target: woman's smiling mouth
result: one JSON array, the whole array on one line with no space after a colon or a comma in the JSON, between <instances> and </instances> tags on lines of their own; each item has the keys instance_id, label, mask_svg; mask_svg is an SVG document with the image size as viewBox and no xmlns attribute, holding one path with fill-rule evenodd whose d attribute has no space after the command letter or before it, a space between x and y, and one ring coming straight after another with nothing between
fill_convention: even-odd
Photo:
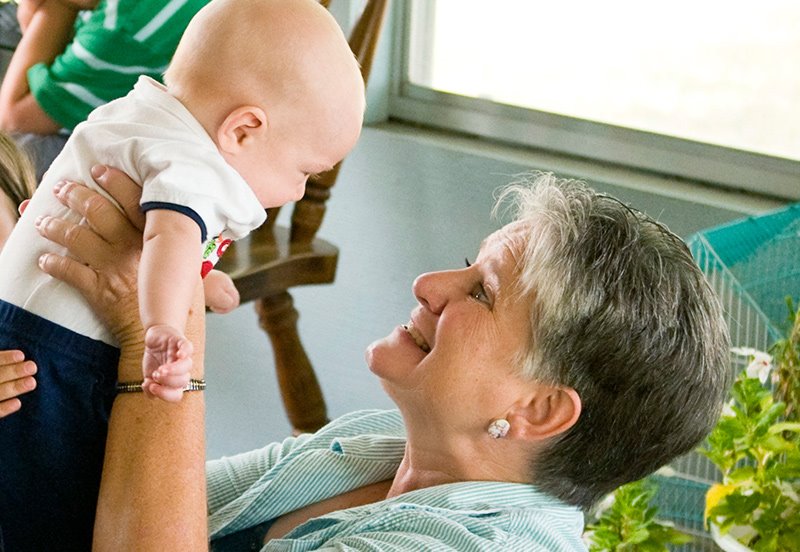
<instances>
[{"instance_id":1,"label":"woman's smiling mouth","mask_svg":"<svg viewBox=\"0 0 800 552\"><path fill-rule=\"evenodd\" d=\"M431 348L417 328L416 328L411 320L408 323L402 326L409 334L420 349L426 353L430 352Z\"/></svg>"}]
</instances>

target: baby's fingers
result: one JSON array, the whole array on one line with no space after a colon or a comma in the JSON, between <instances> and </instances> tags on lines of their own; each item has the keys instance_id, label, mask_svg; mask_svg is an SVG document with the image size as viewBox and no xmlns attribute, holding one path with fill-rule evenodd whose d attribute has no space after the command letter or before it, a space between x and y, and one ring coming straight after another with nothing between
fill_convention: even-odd
<instances>
[{"instance_id":1,"label":"baby's fingers","mask_svg":"<svg viewBox=\"0 0 800 552\"><path fill-rule=\"evenodd\" d=\"M183 387L177 388L164 386L152 381L145 383L143 387L146 386L146 392L150 395L168 402L178 402L182 399L183 393Z\"/></svg>"},{"instance_id":2,"label":"baby's fingers","mask_svg":"<svg viewBox=\"0 0 800 552\"><path fill-rule=\"evenodd\" d=\"M189 340L184 337L177 338L171 343L172 349L171 347L172 358L180 360L190 358L193 352L193 346L190 340ZM191 368L191 362L188 367Z\"/></svg>"},{"instance_id":3,"label":"baby's fingers","mask_svg":"<svg viewBox=\"0 0 800 552\"><path fill-rule=\"evenodd\" d=\"M168 389L174 389L182 391L190 383L190 374L192 366L192 361L191 356L187 356L163 365L153 372L152 377L152 381L155 385ZM160 397L159 392L154 385L148 391L155 395ZM191 347L191 342L188 346Z\"/></svg>"}]
</instances>

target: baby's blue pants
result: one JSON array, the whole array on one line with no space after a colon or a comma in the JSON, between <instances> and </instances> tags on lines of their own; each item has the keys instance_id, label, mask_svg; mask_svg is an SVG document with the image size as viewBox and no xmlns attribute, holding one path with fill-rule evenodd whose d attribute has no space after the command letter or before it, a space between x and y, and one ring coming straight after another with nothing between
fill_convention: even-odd
<instances>
[{"instance_id":1,"label":"baby's blue pants","mask_svg":"<svg viewBox=\"0 0 800 552\"><path fill-rule=\"evenodd\" d=\"M73 550L87 551L91 549L91 539L109 417L114 398L119 350L113 347L78 334L0 300L0 350L19 349L38 365L36 390L20 397L22 410L0 420L0 550L12 551Z\"/></svg>"}]
</instances>

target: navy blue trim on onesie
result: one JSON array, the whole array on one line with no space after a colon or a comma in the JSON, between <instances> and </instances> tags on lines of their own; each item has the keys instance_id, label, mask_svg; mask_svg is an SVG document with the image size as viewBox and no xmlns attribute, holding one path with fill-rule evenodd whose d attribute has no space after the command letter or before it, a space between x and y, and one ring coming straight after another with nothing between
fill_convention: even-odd
<instances>
[{"instance_id":1,"label":"navy blue trim on onesie","mask_svg":"<svg viewBox=\"0 0 800 552\"><path fill-rule=\"evenodd\" d=\"M37 364L37 389L21 396L22 410L0 420L0 538L7 551L39 551L43 550L90 551L93 526L110 412L115 397L119 349L76 333L6 302L0 300L0 350L19 349Z\"/></svg>"},{"instance_id":2,"label":"navy blue trim on onesie","mask_svg":"<svg viewBox=\"0 0 800 552\"><path fill-rule=\"evenodd\" d=\"M202 218L196 211L186 206L167 202L145 202L140 205L142 212L146 212L150 210L159 209L164 209L178 212L187 216L196 222L200 228L201 232L201 243L205 242L207 238L207 228Z\"/></svg>"}]
</instances>

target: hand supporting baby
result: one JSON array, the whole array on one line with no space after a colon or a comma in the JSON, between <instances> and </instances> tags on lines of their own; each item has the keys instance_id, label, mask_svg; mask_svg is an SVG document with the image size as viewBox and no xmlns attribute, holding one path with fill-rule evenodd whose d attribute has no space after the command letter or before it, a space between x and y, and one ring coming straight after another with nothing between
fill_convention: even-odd
<instances>
[{"instance_id":1,"label":"hand supporting baby","mask_svg":"<svg viewBox=\"0 0 800 552\"><path fill-rule=\"evenodd\" d=\"M139 206L140 187L124 185L130 180L118 171L97 167L93 172L94 179L111 194L123 208L124 216L119 213L108 200L85 187L73 182L60 183L53 189L60 201L85 218L87 227L51 217L44 217L36 223L40 233L55 243L66 246L75 257L46 254L40 261L40 266L45 272L78 288L120 342L122 353L144 359L142 363L144 379L143 390L148 396L161 398L168 401L179 401L190 378L192 344L185 338L177 339L175 333L157 327L142 338L143 331L137 312L137 269L140 259L144 221ZM132 381L138 378L133 374L120 374L120 381ZM111 303L117 308L108 308Z\"/></svg>"},{"instance_id":2,"label":"hand supporting baby","mask_svg":"<svg viewBox=\"0 0 800 552\"><path fill-rule=\"evenodd\" d=\"M127 178L115 170L106 172L104 167L97 167L94 175L98 183L109 191L121 205L129 223L127 227L118 221L110 203L97 194L78 184L66 182L56 186L54 192L62 203L83 214L91 227L110 237L123 249L92 258L90 262L103 267L107 257L115 262L114 278L103 278L103 274L89 269L84 262L49 254L39 263L43 270L82 289L120 341L124 351L142 351L137 347L131 347L142 329L131 322L134 318L127 314L133 306L130 291L136 285L127 278L135 272L138 255L131 256L129 252L141 247L141 232L144 226L143 216L138 207L139 187L121 185ZM183 389L189 381L189 366L186 360L192 351L191 341L175 339L171 331L157 329L147 335L143 390L147 395L173 401L180 400ZM0 419L19 410L22 404L18 397L35 389L36 365L19 351L0 351ZM57 243L79 249L84 255L111 248L110 240L104 240L100 249L91 232L82 232L80 228L49 217L37 222L40 233ZM239 305L239 294L228 275L213 269L203 280L207 307L215 313L228 313ZM21 214L28 204L27 200L20 207ZM112 303L116 308L107 308Z\"/></svg>"}]
</instances>

